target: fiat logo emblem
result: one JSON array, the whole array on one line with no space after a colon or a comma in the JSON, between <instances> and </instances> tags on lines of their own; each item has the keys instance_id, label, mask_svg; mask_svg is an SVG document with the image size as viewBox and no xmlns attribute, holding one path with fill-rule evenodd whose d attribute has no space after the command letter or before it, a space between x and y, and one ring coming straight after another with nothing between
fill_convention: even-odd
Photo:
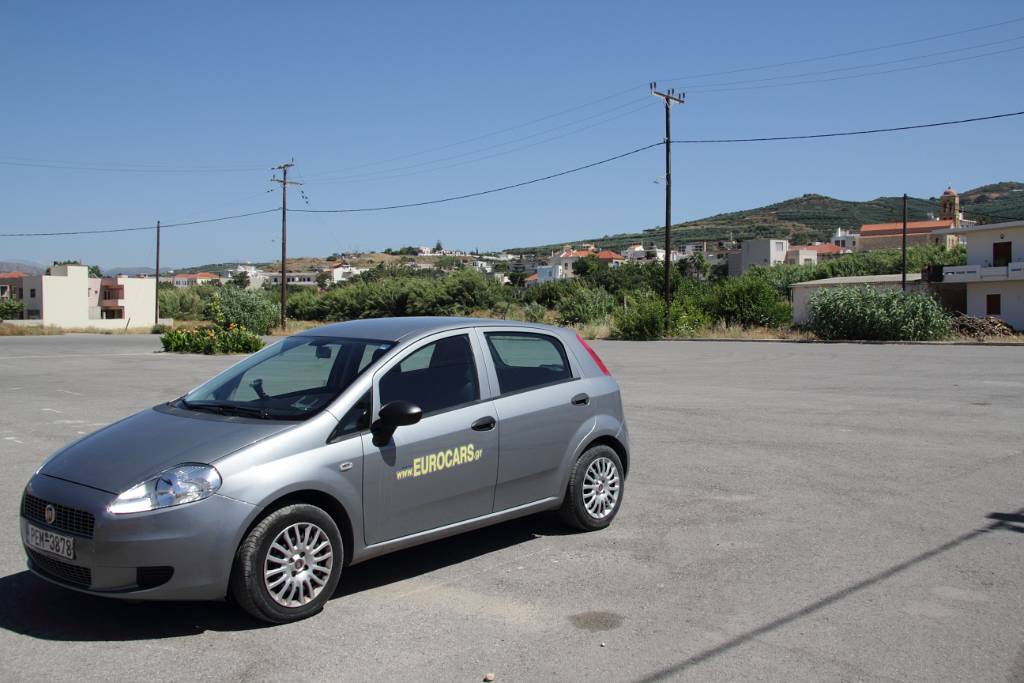
<instances>
[{"instance_id":1,"label":"fiat logo emblem","mask_svg":"<svg viewBox=\"0 0 1024 683\"><path fill-rule=\"evenodd\" d=\"M54 522L56 517L56 513L55 509L53 505L46 505L44 513L45 522L52 525Z\"/></svg>"}]
</instances>

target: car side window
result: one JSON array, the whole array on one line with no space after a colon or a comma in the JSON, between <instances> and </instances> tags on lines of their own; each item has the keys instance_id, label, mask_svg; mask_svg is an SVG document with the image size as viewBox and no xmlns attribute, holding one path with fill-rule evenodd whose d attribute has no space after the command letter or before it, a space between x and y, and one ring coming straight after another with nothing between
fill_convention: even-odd
<instances>
[{"instance_id":1,"label":"car side window","mask_svg":"<svg viewBox=\"0 0 1024 683\"><path fill-rule=\"evenodd\" d=\"M549 335L519 332L494 332L485 334L498 378L501 395L526 390L565 380L572 379L573 375L564 348L560 342Z\"/></svg>"},{"instance_id":2,"label":"car side window","mask_svg":"<svg viewBox=\"0 0 1024 683\"><path fill-rule=\"evenodd\" d=\"M445 410L478 400L480 396L478 376L471 345L467 335L458 335L443 338L418 349L407 356L384 375L379 382L380 406L396 400L408 401L419 406L424 414Z\"/></svg>"},{"instance_id":3,"label":"car side window","mask_svg":"<svg viewBox=\"0 0 1024 683\"><path fill-rule=\"evenodd\" d=\"M363 431L370 428L371 395L368 390L346 413L339 421L337 426L331 436L331 441L335 441L345 436Z\"/></svg>"}]
</instances>

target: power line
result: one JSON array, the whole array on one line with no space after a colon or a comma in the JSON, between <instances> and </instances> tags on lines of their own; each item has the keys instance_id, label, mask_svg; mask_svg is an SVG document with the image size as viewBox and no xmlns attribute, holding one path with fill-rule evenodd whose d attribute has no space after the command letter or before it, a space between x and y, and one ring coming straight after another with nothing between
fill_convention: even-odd
<instances>
[{"instance_id":1,"label":"power line","mask_svg":"<svg viewBox=\"0 0 1024 683\"><path fill-rule=\"evenodd\" d=\"M43 168L61 170L80 170L106 172L146 173L179 173L212 172L218 173L231 172L252 172L265 169L265 167L209 167L185 168L161 167L157 165L143 165L121 166L99 162L69 162L33 159L22 157L0 157L0 165L9 166Z\"/></svg>"},{"instance_id":2,"label":"power line","mask_svg":"<svg viewBox=\"0 0 1024 683\"><path fill-rule=\"evenodd\" d=\"M748 143L753 142L798 140L863 135L947 126L1013 117L1024 115L1024 111L1007 113L932 123L841 132L784 136L745 138L701 139L694 139L672 140L673 143L684 144Z\"/></svg>"},{"instance_id":3,"label":"power line","mask_svg":"<svg viewBox=\"0 0 1024 683\"><path fill-rule=\"evenodd\" d=\"M663 80L670 81L688 80L770 69L828 60L918 44L1023 22L1024 16L998 22L920 38L836 53L780 62L682 76ZM465 139L426 149L381 160L368 162L332 171L305 174L310 179L320 176L341 172L353 171L372 166L377 166L463 145L493 137L601 103L632 92L636 92L646 87L638 85L621 90L601 98L593 100L550 114L521 123ZM690 89L698 91L701 85Z\"/></svg>"},{"instance_id":4,"label":"power line","mask_svg":"<svg viewBox=\"0 0 1024 683\"><path fill-rule=\"evenodd\" d=\"M890 69L879 71L820 79L816 79L768 85L757 85L723 88L710 88L702 91L699 87L688 89L702 94L751 90L830 82L855 79L921 69L937 66L973 60L1023 50L1023 46L963 57L933 62L926 64Z\"/></svg>"},{"instance_id":5,"label":"power line","mask_svg":"<svg viewBox=\"0 0 1024 683\"><path fill-rule=\"evenodd\" d=\"M897 59L879 62L792 74L718 83L704 83L694 86L694 90L701 90L705 88L714 88L782 80L849 71L879 67L902 63L960 52L965 52L1021 40L1024 35L1018 35L1010 38L975 45L950 49ZM942 64L946 62L938 62Z\"/></svg>"},{"instance_id":6,"label":"power line","mask_svg":"<svg viewBox=\"0 0 1024 683\"><path fill-rule=\"evenodd\" d=\"M293 209L293 211L307 213L346 213L371 212L423 206L450 202L509 190L549 180L574 173L614 161L666 143L663 141L632 150L628 152L585 165L539 178L478 192L419 202L383 206L337 209ZM671 140L672 143L693 144L741 143L825 138L863 135L947 126L1012 117L1024 115L1024 111L1007 113L948 121L903 126L832 133L752 138L681 140Z\"/></svg>"},{"instance_id":7,"label":"power line","mask_svg":"<svg viewBox=\"0 0 1024 683\"><path fill-rule=\"evenodd\" d=\"M294 212L313 213L349 213L378 211L417 207L450 202L465 199L486 195L517 188L549 180L567 175L615 161L664 144L664 142L657 142L621 154L584 165L542 177L491 189L433 200L387 206L339 209L293 209Z\"/></svg>"},{"instance_id":8,"label":"power line","mask_svg":"<svg viewBox=\"0 0 1024 683\"><path fill-rule=\"evenodd\" d=\"M628 110L615 116L609 117L586 126L572 130L528 144L447 165L434 167L406 173L396 173L392 175L381 176L378 174L398 172L403 168L390 169L361 175L356 175L338 179L314 181L310 183L315 185L324 184L374 182L402 178L427 173L432 173L482 161L528 149L536 146L584 132L591 129L620 119L650 108L650 102L645 98L642 105ZM492 147L474 151L466 154L474 154L512 143L504 143ZM438 163L442 160L430 161L404 168L413 168L429 164ZM454 158L467 155L458 155ZM536 136L528 136L524 139Z\"/></svg>"},{"instance_id":9,"label":"power line","mask_svg":"<svg viewBox=\"0 0 1024 683\"><path fill-rule=\"evenodd\" d=\"M477 197L531 185L575 173L612 162L663 145L666 141L660 141L630 151L567 170L512 184L471 193L424 201L373 207L333 209L292 209L293 212L310 213L346 213L369 212L417 207L444 203ZM755 142L812 139L862 135L930 128L955 125L1014 117L1024 115L1024 111L1013 112L954 120L922 124L841 132L771 137L671 140L672 144L687 144L751 143ZM0 233L0 237L29 237L113 233L157 229L155 225L129 228L106 229L36 233ZM167 224L161 227L179 227L216 222L276 212L282 209L275 208L266 210L209 219ZM993 218L1000 217L992 213Z\"/></svg>"},{"instance_id":10,"label":"power line","mask_svg":"<svg viewBox=\"0 0 1024 683\"><path fill-rule=\"evenodd\" d=\"M153 225L125 228L111 228L84 230L31 233L0 233L0 238L7 237L33 237L58 236L115 233L132 232L137 231L156 230L157 226ZM180 227L224 221L280 211L279 207L271 209L215 218L176 223L162 224L161 228Z\"/></svg>"},{"instance_id":11,"label":"power line","mask_svg":"<svg viewBox=\"0 0 1024 683\"><path fill-rule=\"evenodd\" d=\"M670 81L691 80L700 78L776 68L833 59L917 44L930 41L1003 26L1024 21L1024 16L1004 21L921 38L908 41L904 41L877 46L813 57L787 61L772 64L737 68L729 70L684 76L662 80Z\"/></svg>"}]
</instances>

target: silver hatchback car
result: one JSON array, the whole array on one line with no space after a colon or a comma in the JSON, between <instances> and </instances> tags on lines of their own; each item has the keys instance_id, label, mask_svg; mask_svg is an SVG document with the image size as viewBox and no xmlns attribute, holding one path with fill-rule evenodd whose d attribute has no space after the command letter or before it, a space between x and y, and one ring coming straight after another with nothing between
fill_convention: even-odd
<instances>
[{"instance_id":1,"label":"silver hatchback car","mask_svg":"<svg viewBox=\"0 0 1024 683\"><path fill-rule=\"evenodd\" d=\"M617 384L595 352L572 331L544 325L460 318L396 318L341 322L291 336L243 360L182 397L130 416L67 446L49 458L26 485L21 508L21 532L30 570L51 582L94 594L129 599L233 599L254 617L279 624L317 613L334 592L344 567L392 551L543 510L559 509L567 523L587 531L610 525L621 505L629 462L628 434Z\"/></svg>"}]
</instances>

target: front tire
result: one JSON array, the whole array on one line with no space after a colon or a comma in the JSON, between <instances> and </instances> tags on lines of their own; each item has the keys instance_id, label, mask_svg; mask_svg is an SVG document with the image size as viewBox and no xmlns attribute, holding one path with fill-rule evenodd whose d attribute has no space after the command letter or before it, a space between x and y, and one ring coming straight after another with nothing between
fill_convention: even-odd
<instances>
[{"instance_id":1,"label":"front tire","mask_svg":"<svg viewBox=\"0 0 1024 683\"><path fill-rule=\"evenodd\" d=\"M575 528L586 531L598 530L608 527L620 509L624 488L623 468L618 454L610 446L598 445L587 450L578 459L573 467L560 513L564 522Z\"/></svg>"},{"instance_id":2,"label":"front tire","mask_svg":"<svg viewBox=\"0 0 1024 683\"><path fill-rule=\"evenodd\" d=\"M318 613L334 592L340 579L345 550L341 534L333 519L324 510L309 504L293 504L269 513L249 532L237 551L230 584L231 593L236 602L253 617L272 623L285 623L300 620Z\"/></svg>"}]
</instances>

